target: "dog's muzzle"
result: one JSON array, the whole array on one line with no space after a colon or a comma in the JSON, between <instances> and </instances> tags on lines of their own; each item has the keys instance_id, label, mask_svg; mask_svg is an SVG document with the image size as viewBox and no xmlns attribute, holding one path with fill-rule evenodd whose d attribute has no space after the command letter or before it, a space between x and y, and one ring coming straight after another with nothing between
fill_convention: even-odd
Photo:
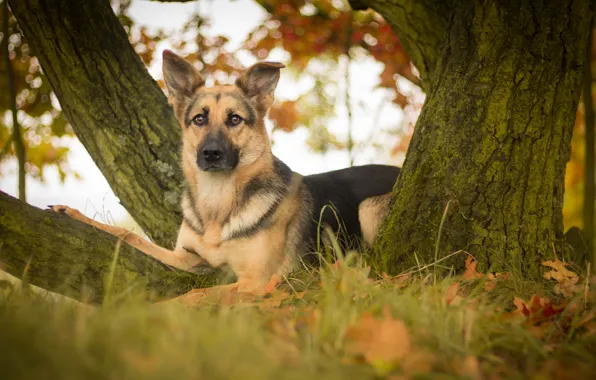
<instances>
[{"instance_id":1,"label":"dog's muzzle","mask_svg":"<svg viewBox=\"0 0 596 380\"><path fill-rule=\"evenodd\" d=\"M204 171L228 171L234 169L238 163L239 157L238 152L222 132L208 135L203 144L199 148L197 154L197 163L200 169Z\"/></svg>"}]
</instances>

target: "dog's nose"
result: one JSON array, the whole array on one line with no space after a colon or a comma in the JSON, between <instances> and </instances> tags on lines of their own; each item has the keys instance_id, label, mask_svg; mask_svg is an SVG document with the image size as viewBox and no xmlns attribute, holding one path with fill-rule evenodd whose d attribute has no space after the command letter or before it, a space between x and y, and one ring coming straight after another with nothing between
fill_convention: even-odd
<instances>
[{"instance_id":1,"label":"dog's nose","mask_svg":"<svg viewBox=\"0 0 596 380\"><path fill-rule=\"evenodd\" d=\"M207 162L212 163L216 162L222 159L224 155L222 149L218 143L213 141L214 142L209 142L203 147L202 152L203 157Z\"/></svg>"}]
</instances>

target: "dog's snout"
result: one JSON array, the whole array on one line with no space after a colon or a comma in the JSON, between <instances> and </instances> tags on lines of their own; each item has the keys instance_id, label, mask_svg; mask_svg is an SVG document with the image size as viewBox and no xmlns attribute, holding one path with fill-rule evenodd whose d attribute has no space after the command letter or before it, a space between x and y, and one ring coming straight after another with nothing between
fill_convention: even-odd
<instances>
[{"instance_id":1,"label":"dog's snout","mask_svg":"<svg viewBox=\"0 0 596 380\"><path fill-rule=\"evenodd\" d=\"M212 163L219 161L223 158L224 154L222 147L215 141L210 141L206 143L202 150L203 157L207 162Z\"/></svg>"},{"instance_id":2,"label":"dog's snout","mask_svg":"<svg viewBox=\"0 0 596 380\"><path fill-rule=\"evenodd\" d=\"M230 140L221 132L217 133L212 133L207 136L202 146L199 147L197 151L197 163L200 169L204 171L225 171L234 169L238 163L239 156L237 151L233 146Z\"/></svg>"}]
</instances>

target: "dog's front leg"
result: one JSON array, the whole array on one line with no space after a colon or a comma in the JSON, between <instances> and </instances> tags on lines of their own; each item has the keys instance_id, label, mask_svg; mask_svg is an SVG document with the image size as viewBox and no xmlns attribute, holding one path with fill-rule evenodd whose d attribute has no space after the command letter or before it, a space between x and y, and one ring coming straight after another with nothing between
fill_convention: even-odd
<instances>
[{"instance_id":1,"label":"dog's front leg","mask_svg":"<svg viewBox=\"0 0 596 380\"><path fill-rule=\"evenodd\" d=\"M173 251L163 248L122 227L108 225L94 220L84 215L78 210L62 205L49 206L53 211L70 216L70 217L116 236L128 244L136 248L146 254L160 261L165 264L187 271L191 271L193 267L206 263L198 255L187 251L185 249L179 248Z\"/></svg>"},{"instance_id":2,"label":"dog's front leg","mask_svg":"<svg viewBox=\"0 0 596 380\"><path fill-rule=\"evenodd\" d=\"M253 279L240 277L237 282L230 284L215 286L207 288L197 288L177 297L161 302L162 303L172 303L170 302L181 303L190 306L196 306L204 302L207 297L215 302L219 302L236 293L241 293L251 295L260 295L264 294L265 286L262 281L254 281Z\"/></svg>"}]
</instances>

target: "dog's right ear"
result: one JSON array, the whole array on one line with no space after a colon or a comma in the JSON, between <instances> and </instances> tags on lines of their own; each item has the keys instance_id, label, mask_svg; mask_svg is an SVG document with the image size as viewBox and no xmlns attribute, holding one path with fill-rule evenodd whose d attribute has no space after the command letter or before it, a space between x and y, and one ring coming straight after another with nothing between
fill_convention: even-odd
<instances>
[{"instance_id":1,"label":"dog's right ear","mask_svg":"<svg viewBox=\"0 0 596 380\"><path fill-rule=\"evenodd\" d=\"M171 51L167 49L163 51L163 75L168 92L170 97L179 100L191 97L197 89L206 83L198 71L188 62Z\"/></svg>"}]
</instances>

